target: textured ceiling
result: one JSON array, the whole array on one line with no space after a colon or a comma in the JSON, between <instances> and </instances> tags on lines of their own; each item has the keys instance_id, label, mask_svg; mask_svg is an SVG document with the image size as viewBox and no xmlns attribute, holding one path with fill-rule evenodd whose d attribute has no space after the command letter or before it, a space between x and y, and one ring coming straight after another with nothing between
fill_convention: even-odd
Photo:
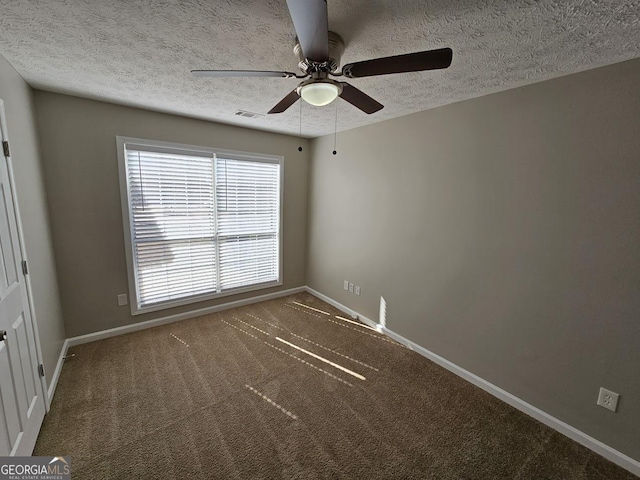
<instances>
[{"instance_id":1,"label":"textured ceiling","mask_svg":"<svg viewBox=\"0 0 640 480\"><path fill-rule=\"evenodd\" d=\"M193 78L190 69L273 69L299 72L292 50L295 34L284 0L0 0L0 52L33 87L259 129L298 134L300 109L298 103L284 113L251 119L235 116L238 109L264 114L298 84L296 79L264 78ZM345 39L346 49L342 63L449 46L454 50L453 64L448 70L392 75L349 81L385 105L384 110L369 116L341 100L336 101L338 112L338 131L640 56L640 0L627 1L617 0L430 0L328 0L329 27ZM335 104L320 108L302 105L302 133L309 138L334 132Z\"/></svg>"}]
</instances>

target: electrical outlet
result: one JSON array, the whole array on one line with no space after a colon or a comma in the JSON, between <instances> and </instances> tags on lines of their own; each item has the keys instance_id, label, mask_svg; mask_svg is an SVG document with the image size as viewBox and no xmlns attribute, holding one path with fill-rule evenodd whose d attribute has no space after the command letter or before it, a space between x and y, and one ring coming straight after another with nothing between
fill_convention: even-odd
<instances>
[{"instance_id":1,"label":"electrical outlet","mask_svg":"<svg viewBox=\"0 0 640 480\"><path fill-rule=\"evenodd\" d=\"M616 412L618 402L619 398L619 394L616 393L601 387L598 396L597 405L601 406L613 412Z\"/></svg>"},{"instance_id":2,"label":"electrical outlet","mask_svg":"<svg viewBox=\"0 0 640 480\"><path fill-rule=\"evenodd\" d=\"M354 285L353 283L349 283L349 292L352 293L354 292Z\"/></svg>"},{"instance_id":3,"label":"electrical outlet","mask_svg":"<svg viewBox=\"0 0 640 480\"><path fill-rule=\"evenodd\" d=\"M344 280L344 290L348 290L349 288L349 284L348 280Z\"/></svg>"},{"instance_id":4,"label":"electrical outlet","mask_svg":"<svg viewBox=\"0 0 640 480\"><path fill-rule=\"evenodd\" d=\"M127 294L120 294L117 296L118 306L124 306L128 304Z\"/></svg>"},{"instance_id":5,"label":"electrical outlet","mask_svg":"<svg viewBox=\"0 0 640 480\"><path fill-rule=\"evenodd\" d=\"M361 287L359 286L355 286L355 294L358 296L362 295L361 294Z\"/></svg>"}]
</instances>

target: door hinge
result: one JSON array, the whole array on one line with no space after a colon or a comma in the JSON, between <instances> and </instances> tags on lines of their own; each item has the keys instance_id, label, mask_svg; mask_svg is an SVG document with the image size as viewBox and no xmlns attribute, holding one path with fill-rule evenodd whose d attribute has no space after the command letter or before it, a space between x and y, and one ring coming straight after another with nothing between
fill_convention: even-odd
<instances>
[{"instance_id":1,"label":"door hinge","mask_svg":"<svg viewBox=\"0 0 640 480\"><path fill-rule=\"evenodd\" d=\"M43 364L39 364L38 369L38 370L40 377L44 377L45 375L44 367Z\"/></svg>"},{"instance_id":2,"label":"door hinge","mask_svg":"<svg viewBox=\"0 0 640 480\"><path fill-rule=\"evenodd\" d=\"M10 152L9 145L8 141L4 141L2 142L3 152L5 157L10 157Z\"/></svg>"},{"instance_id":3,"label":"door hinge","mask_svg":"<svg viewBox=\"0 0 640 480\"><path fill-rule=\"evenodd\" d=\"M22 260L22 263L21 261L23 275L28 275L28 265L26 260Z\"/></svg>"}]
</instances>

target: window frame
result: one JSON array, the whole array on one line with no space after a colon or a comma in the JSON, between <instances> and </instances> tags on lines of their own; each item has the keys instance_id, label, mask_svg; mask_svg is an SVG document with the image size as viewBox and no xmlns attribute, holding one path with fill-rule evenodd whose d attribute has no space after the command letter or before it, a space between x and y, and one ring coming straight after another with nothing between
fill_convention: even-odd
<instances>
[{"instance_id":1,"label":"window frame","mask_svg":"<svg viewBox=\"0 0 640 480\"><path fill-rule=\"evenodd\" d=\"M121 205L124 233L125 255L126 259L130 309L132 315L136 315L173 308L214 299L275 287L283 285L283 210L284 188L284 156L231 150L201 146L123 136L116 136ZM270 163L279 165L279 202L278 209L279 217L277 238L278 246L278 276L277 280L239 287L219 292L200 294L189 296L174 300L168 300L143 307L139 307L138 288L138 280L133 257L134 248L132 234L132 217L130 209L126 154L126 144L168 152L202 156L204 154L224 157L231 159ZM218 233L215 232L216 244L218 244ZM220 265L215 265L218 270Z\"/></svg>"}]
</instances>

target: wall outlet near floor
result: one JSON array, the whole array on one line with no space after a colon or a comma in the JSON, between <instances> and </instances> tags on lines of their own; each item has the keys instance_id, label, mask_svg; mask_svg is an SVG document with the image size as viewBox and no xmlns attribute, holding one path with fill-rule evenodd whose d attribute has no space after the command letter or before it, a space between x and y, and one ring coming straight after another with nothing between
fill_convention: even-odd
<instances>
[{"instance_id":1,"label":"wall outlet near floor","mask_svg":"<svg viewBox=\"0 0 640 480\"><path fill-rule=\"evenodd\" d=\"M355 294L358 296L362 295L361 294L361 287L359 286L355 286Z\"/></svg>"},{"instance_id":2,"label":"wall outlet near floor","mask_svg":"<svg viewBox=\"0 0 640 480\"><path fill-rule=\"evenodd\" d=\"M349 292L352 293L354 292L354 285L353 283L349 283Z\"/></svg>"},{"instance_id":3,"label":"wall outlet near floor","mask_svg":"<svg viewBox=\"0 0 640 480\"><path fill-rule=\"evenodd\" d=\"M124 306L128 304L127 294L120 294L117 296L118 306Z\"/></svg>"},{"instance_id":4,"label":"wall outlet near floor","mask_svg":"<svg viewBox=\"0 0 640 480\"><path fill-rule=\"evenodd\" d=\"M348 280L344 280L344 290L347 290L347 292L349 288L349 284Z\"/></svg>"},{"instance_id":5,"label":"wall outlet near floor","mask_svg":"<svg viewBox=\"0 0 640 480\"><path fill-rule=\"evenodd\" d=\"M616 393L601 387L598 396L597 405L601 406L613 412L616 412L618 402L619 398L619 394Z\"/></svg>"}]
</instances>

